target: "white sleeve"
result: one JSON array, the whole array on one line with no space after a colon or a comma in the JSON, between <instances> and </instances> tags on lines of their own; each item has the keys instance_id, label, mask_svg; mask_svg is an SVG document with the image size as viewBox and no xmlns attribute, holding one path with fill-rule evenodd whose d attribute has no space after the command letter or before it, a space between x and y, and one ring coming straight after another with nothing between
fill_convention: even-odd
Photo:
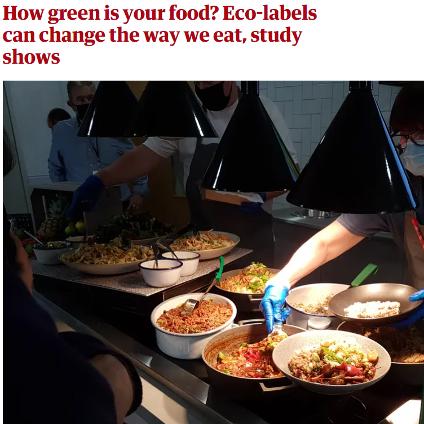
<instances>
[{"instance_id":1,"label":"white sleeve","mask_svg":"<svg viewBox=\"0 0 424 424\"><path fill-rule=\"evenodd\" d=\"M260 96L262 103L280 135L285 145L292 157L295 163L299 164L296 151L294 147L290 133L290 131L282 114L278 108L271 100L264 96Z\"/></svg>"},{"instance_id":2,"label":"white sleeve","mask_svg":"<svg viewBox=\"0 0 424 424\"><path fill-rule=\"evenodd\" d=\"M151 150L158 155L164 158L168 158L172 156L178 149L178 139L165 139L157 137L150 137L144 142L144 146L148 147Z\"/></svg>"}]
</instances>

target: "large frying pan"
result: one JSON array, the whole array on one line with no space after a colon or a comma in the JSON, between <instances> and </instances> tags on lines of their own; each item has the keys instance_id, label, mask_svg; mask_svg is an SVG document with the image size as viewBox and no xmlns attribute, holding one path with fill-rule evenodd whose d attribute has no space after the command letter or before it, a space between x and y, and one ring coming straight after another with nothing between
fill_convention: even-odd
<instances>
[{"instance_id":1,"label":"large frying pan","mask_svg":"<svg viewBox=\"0 0 424 424\"><path fill-rule=\"evenodd\" d=\"M236 305L238 311L247 312L254 312L261 311L259 307L263 294L254 294L240 293L227 290L221 288L219 284L216 284L214 290L218 293L228 298L233 301ZM244 269L237 269L230 271L224 272L222 275L221 281L234 276L241 273ZM270 268L270 270L273 274L277 274L280 270Z\"/></svg>"},{"instance_id":2,"label":"large frying pan","mask_svg":"<svg viewBox=\"0 0 424 424\"><path fill-rule=\"evenodd\" d=\"M371 326L377 326L388 322L392 322L400 320L404 318L408 315L415 309L423 303L419 301L412 302L408 299L410 295L417 291L417 289L409 285L394 283L374 283L353 288L340 292L331 299L329 306L330 311L339 318L345 321L353 321ZM346 316L344 309L352 304L356 302L367 302L369 301L398 301L400 304L400 312L398 315L382 318L353 318Z\"/></svg>"},{"instance_id":3,"label":"large frying pan","mask_svg":"<svg viewBox=\"0 0 424 424\"><path fill-rule=\"evenodd\" d=\"M424 363L412 363L394 362L392 359L392 364L387 377L393 384L397 384L402 383L415 386L422 386L424 383ZM337 330L346 331L358 334L363 335L366 327L361 324L353 322L348 322L344 321L337 328ZM421 332L424 336L424 323L422 322L416 325L417 330ZM379 341L378 342L387 349L385 345Z\"/></svg>"},{"instance_id":4,"label":"large frying pan","mask_svg":"<svg viewBox=\"0 0 424 424\"><path fill-rule=\"evenodd\" d=\"M268 336L265 324L260 324L249 324L230 329L220 333L213 337L205 346L203 350L202 357L207 367L207 371L211 385L226 393L229 396L238 398L254 397L261 393L268 392L272 392L276 393L294 387L285 376L279 377L258 379L256 378L246 378L229 375L216 369L217 358L220 351L227 351L233 348L237 348L243 343L254 343ZM287 325L283 325L283 330L290 336L305 331L304 329L298 327Z\"/></svg>"}]
</instances>

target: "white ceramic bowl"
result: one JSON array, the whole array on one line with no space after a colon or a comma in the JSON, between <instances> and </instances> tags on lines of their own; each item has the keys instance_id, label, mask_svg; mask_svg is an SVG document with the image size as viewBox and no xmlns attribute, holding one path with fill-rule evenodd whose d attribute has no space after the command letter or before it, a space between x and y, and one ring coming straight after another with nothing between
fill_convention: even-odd
<instances>
[{"instance_id":1,"label":"white ceramic bowl","mask_svg":"<svg viewBox=\"0 0 424 424\"><path fill-rule=\"evenodd\" d=\"M184 251L174 251L175 254L178 260L180 260L183 264L181 271L181 277L193 275L196 271L198 267L200 256L200 254L196 252ZM175 259L174 253L170 252L166 252L162 254L162 258L171 259Z\"/></svg>"},{"instance_id":2,"label":"white ceramic bowl","mask_svg":"<svg viewBox=\"0 0 424 424\"><path fill-rule=\"evenodd\" d=\"M180 359L196 359L201 357L203 349L207 342L215 335L231 327L234 321L237 311L235 304L230 300L222 296L216 294L210 293L205 298L211 299L217 302L230 304L233 311L231 316L227 322L216 328L205 332L193 334L181 334L168 331L158 326L157 321L164 311L181 306L188 298L196 299L200 299L203 293L189 293L174 297L163 302L154 309L151 314L151 320L152 324L155 328L156 338L157 344L160 350L169 356Z\"/></svg>"},{"instance_id":3,"label":"white ceramic bowl","mask_svg":"<svg viewBox=\"0 0 424 424\"><path fill-rule=\"evenodd\" d=\"M140 263L139 267L144 280L148 285L155 287L165 287L170 286L176 283L180 277L183 264L181 261L174 259L157 259L157 268L154 260L147 260Z\"/></svg>"},{"instance_id":4,"label":"white ceramic bowl","mask_svg":"<svg viewBox=\"0 0 424 424\"><path fill-rule=\"evenodd\" d=\"M384 377L390 369L391 361L389 354L382 346L374 341L363 336L348 332L333 330L322 330L320 331L308 331L296 334L280 342L274 350L272 357L275 364L285 375L297 384L308 390L318 393L328 395L342 395L351 393L365 389L374 384ZM359 346L365 351L377 351L379 359L376 368L376 374L372 380L364 383L341 385L329 385L305 381L292 375L288 365L290 359L294 356L296 351L300 350L310 345L319 344L327 340L343 341L347 339L349 340L354 339Z\"/></svg>"},{"instance_id":5,"label":"white ceramic bowl","mask_svg":"<svg viewBox=\"0 0 424 424\"><path fill-rule=\"evenodd\" d=\"M69 251L71 247L65 246L65 247L53 249L53 248L49 249L41 248L34 247L33 251L38 262L42 264L49 265L55 265L61 263L60 258L61 255Z\"/></svg>"}]
</instances>

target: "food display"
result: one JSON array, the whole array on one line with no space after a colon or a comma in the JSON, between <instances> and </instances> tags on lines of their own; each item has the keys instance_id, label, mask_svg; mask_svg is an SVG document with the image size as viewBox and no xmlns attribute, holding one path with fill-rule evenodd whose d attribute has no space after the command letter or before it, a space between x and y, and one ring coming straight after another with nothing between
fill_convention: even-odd
<instances>
[{"instance_id":1,"label":"food display","mask_svg":"<svg viewBox=\"0 0 424 424\"><path fill-rule=\"evenodd\" d=\"M206 250L223 248L232 246L235 242L225 234L217 232L211 231L203 231L196 234L185 236L178 239L173 242L171 246L173 250L190 251L199 251Z\"/></svg>"},{"instance_id":2,"label":"food display","mask_svg":"<svg viewBox=\"0 0 424 424\"><path fill-rule=\"evenodd\" d=\"M115 238L118 237L125 240L140 240L160 237L172 232L172 227L165 225L148 213L134 214L127 212L113 218L110 223L98 227L95 234L95 238L97 242L106 243Z\"/></svg>"},{"instance_id":3,"label":"food display","mask_svg":"<svg viewBox=\"0 0 424 424\"><path fill-rule=\"evenodd\" d=\"M274 275L266 265L256 262L252 262L252 264L243 269L239 274L224 279L219 283L220 288L233 292L253 294L263 294L264 292L267 281Z\"/></svg>"},{"instance_id":4,"label":"food display","mask_svg":"<svg viewBox=\"0 0 424 424\"><path fill-rule=\"evenodd\" d=\"M400 330L389 327L379 327L366 329L363 329L362 334L382 345L389 353L393 362L407 363L410 364L424 363L424 332L422 328L417 326L414 326L404 330Z\"/></svg>"},{"instance_id":5,"label":"food display","mask_svg":"<svg viewBox=\"0 0 424 424\"><path fill-rule=\"evenodd\" d=\"M48 243L44 244L45 245L37 244L33 247L39 250L51 250L62 249L68 247L68 243L67 243L63 241L54 241L50 242L46 242Z\"/></svg>"},{"instance_id":6,"label":"food display","mask_svg":"<svg viewBox=\"0 0 424 424\"><path fill-rule=\"evenodd\" d=\"M288 367L294 376L303 380L310 382L328 385L343 385L363 383L370 381L374 378L376 371L376 365L378 361L378 353L374 351L365 352L355 339L350 340L349 339L335 341L329 340L324 342L303 348L297 351L293 357L289 360Z\"/></svg>"},{"instance_id":7,"label":"food display","mask_svg":"<svg viewBox=\"0 0 424 424\"><path fill-rule=\"evenodd\" d=\"M84 244L74 251L64 255L63 259L67 262L74 263L95 265L116 264L121 264L139 262L153 257L153 252L151 248L146 246L136 245L128 249L125 249L118 240L113 243L105 244Z\"/></svg>"},{"instance_id":8,"label":"food display","mask_svg":"<svg viewBox=\"0 0 424 424\"><path fill-rule=\"evenodd\" d=\"M334 295L333 294L327 296L323 299L312 302L306 303L296 303L294 306L305 313L310 314L320 314L324 315L329 313L329 304Z\"/></svg>"},{"instance_id":9,"label":"food display","mask_svg":"<svg viewBox=\"0 0 424 424\"><path fill-rule=\"evenodd\" d=\"M350 305L344 309L346 316L352 318L370 318L370 319L390 317L391 316L398 315L400 311L400 302L394 301L371 301L367 302L356 302Z\"/></svg>"},{"instance_id":10,"label":"food display","mask_svg":"<svg viewBox=\"0 0 424 424\"><path fill-rule=\"evenodd\" d=\"M233 311L229 303L220 303L210 299L204 299L199 305L191 314L185 316L184 311L183 304L175 308L163 312L159 317L156 322L159 327L170 332L181 334L192 334L206 332L221 326L231 318Z\"/></svg>"},{"instance_id":11,"label":"food display","mask_svg":"<svg viewBox=\"0 0 424 424\"><path fill-rule=\"evenodd\" d=\"M218 354L216 369L230 375L239 377L256 378L271 378L282 377L283 373L273 364L272 357L272 353L276 345L281 341L288 337L287 333L282 332L278 334L274 333L256 343L242 343L239 347L227 352L221 351Z\"/></svg>"}]
</instances>

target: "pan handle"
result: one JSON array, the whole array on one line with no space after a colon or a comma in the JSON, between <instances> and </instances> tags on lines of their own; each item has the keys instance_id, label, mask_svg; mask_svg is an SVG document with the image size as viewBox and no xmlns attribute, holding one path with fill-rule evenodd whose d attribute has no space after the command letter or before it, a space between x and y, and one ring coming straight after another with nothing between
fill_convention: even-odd
<instances>
[{"instance_id":1,"label":"pan handle","mask_svg":"<svg viewBox=\"0 0 424 424\"><path fill-rule=\"evenodd\" d=\"M254 318L252 319L241 320L236 323L240 326L252 324L263 324L265 323L265 319L259 318Z\"/></svg>"},{"instance_id":2,"label":"pan handle","mask_svg":"<svg viewBox=\"0 0 424 424\"><path fill-rule=\"evenodd\" d=\"M290 382L288 383L290 384L286 385L271 387L267 387L265 383L263 382L259 382L259 385L264 393L271 392L281 391L286 390L291 390L295 388L295 384L289 380L287 379Z\"/></svg>"},{"instance_id":3,"label":"pan handle","mask_svg":"<svg viewBox=\"0 0 424 424\"><path fill-rule=\"evenodd\" d=\"M253 297L258 295L253 295L249 294L248 296L249 302L250 303L254 305L255 306L256 306L261 302L262 298L263 297Z\"/></svg>"}]
</instances>

